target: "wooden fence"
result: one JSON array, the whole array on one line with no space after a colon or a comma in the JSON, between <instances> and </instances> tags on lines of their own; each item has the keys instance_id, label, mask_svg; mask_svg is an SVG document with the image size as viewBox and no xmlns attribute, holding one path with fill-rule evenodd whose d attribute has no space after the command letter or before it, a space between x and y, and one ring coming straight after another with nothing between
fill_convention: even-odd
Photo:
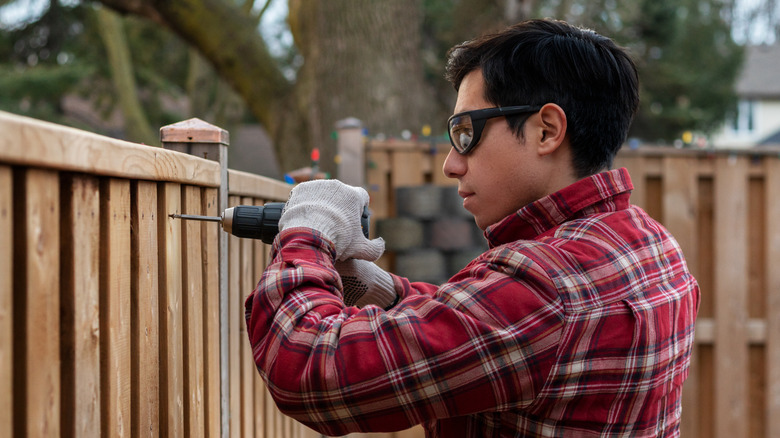
<instances>
[{"instance_id":1,"label":"wooden fence","mask_svg":"<svg viewBox=\"0 0 780 438\"><path fill-rule=\"evenodd\" d=\"M780 268L780 150L720 151L684 150L648 147L621 151L615 165L628 168L635 186L632 201L666 226L680 242L690 268L701 285L702 300L696 328L695 346L690 375L684 389L682 437L720 438L749 437L780 438ZM395 215L394 190L399 187L426 184L458 184L443 175L441 169L450 145L430 142L368 141L366 145L366 185L371 195L372 220ZM384 267L392 268L391 261L384 260Z\"/></svg>"},{"instance_id":2,"label":"wooden fence","mask_svg":"<svg viewBox=\"0 0 780 438\"><path fill-rule=\"evenodd\" d=\"M254 287L266 262L267 247L258 241L230 238L220 258L220 240L227 237L217 224L170 219L169 213L220 215L220 201L226 205L253 204L286 199L289 185L245 173L228 171L220 163L174 151L123 142L77 130L0 112L0 436L44 437L69 436L198 437L297 437L320 436L278 413L267 394L252 361L243 321L243 299ZM169 140L197 151L212 149L212 159L225 151L227 133L207 124L190 122L181 127L172 124Z\"/></svg>"}]
</instances>

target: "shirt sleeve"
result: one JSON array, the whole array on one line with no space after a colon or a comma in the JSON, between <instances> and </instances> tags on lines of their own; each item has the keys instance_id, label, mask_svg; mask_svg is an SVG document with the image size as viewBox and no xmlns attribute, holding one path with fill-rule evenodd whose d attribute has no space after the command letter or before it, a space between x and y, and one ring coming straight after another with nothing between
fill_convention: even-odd
<instances>
[{"instance_id":1,"label":"shirt sleeve","mask_svg":"<svg viewBox=\"0 0 780 438\"><path fill-rule=\"evenodd\" d=\"M340 279L333 266L333 246L316 233L281 232L274 248L274 258L246 303L246 320L255 362L280 410L319 432L334 436L357 432L401 430L431 420L491 410L514 409L529 405L539 392L552 365L561 331L562 308L545 289L546 278L530 264L516 264L517 253L486 257L439 288L395 277L395 284L404 290L401 301L387 312L373 305L360 309L342 304ZM528 279L518 280L517 269L525 269Z\"/></svg>"}]
</instances>

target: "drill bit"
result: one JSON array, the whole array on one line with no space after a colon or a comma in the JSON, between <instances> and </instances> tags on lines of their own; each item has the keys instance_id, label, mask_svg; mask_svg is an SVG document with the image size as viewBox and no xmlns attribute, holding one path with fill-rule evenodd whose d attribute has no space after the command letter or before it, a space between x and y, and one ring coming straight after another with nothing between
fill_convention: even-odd
<instances>
[{"instance_id":1,"label":"drill bit","mask_svg":"<svg viewBox=\"0 0 780 438\"><path fill-rule=\"evenodd\" d=\"M221 222L223 218L215 216L190 215L186 214L170 214L168 217L181 219L186 220L199 220L204 221Z\"/></svg>"}]
</instances>

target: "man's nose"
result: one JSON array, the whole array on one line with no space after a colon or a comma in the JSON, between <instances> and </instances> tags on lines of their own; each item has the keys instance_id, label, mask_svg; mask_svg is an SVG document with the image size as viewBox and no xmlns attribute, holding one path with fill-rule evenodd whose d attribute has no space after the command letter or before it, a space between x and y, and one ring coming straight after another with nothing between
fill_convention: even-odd
<instances>
[{"instance_id":1,"label":"man's nose","mask_svg":"<svg viewBox=\"0 0 780 438\"><path fill-rule=\"evenodd\" d=\"M455 179L465 174L466 168L466 157L460 154L453 148L451 148L443 164L442 170L446 177Z\"/></svg>"}]
</instances>

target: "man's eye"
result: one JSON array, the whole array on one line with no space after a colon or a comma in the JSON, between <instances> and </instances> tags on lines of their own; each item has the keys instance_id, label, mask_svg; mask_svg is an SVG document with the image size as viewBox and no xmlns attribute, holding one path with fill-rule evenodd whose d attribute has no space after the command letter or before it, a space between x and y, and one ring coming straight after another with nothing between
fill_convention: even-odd
<instances>
[{"instance_id":1,"label":"man's eye","mask_svg":"<svg viewBox=\"0 0 780 438\"><path fill-rule=\"evenodd\" d=\"M462 133L460 134L459 135L459 144L460 144L462 148L464 148L468 147L472 139L471 134Z\"/></svg>"}]
</instances>

